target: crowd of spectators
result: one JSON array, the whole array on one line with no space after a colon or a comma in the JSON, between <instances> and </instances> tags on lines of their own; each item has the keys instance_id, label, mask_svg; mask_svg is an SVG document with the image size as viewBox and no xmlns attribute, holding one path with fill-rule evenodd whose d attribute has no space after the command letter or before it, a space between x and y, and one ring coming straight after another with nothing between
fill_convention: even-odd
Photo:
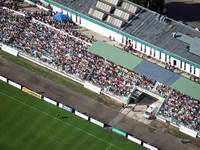
<instances>
[{"instance_id":1,"label":"crowd of spectators","mask_svg":"<svg viewBox=\"0 0 200 150\"><path fill-rule=\"evenodd\" d=\"M161 96L165 98L169 97L171 93L172 89L169 87L162 84L158 84L156 87L155 91L154 89L155 93L156 93Z\"/></svg>"},{"instance_id":2,"label":"crowd of spectators","mask_svg":"<svg viewBox=\"0 0 200 150\"><path fill-rule=\"evenodd\" d=\"M129 95L135 84L137 84L145 88L153 87L154 83L144 77L138 75L120 66L114 64L90 53L86 49L90 46L86 42L82 41L70 36L57 31L49 27L39 23L29 20L29 24L25 27L23 26L20 30L21 33L16 36L7 42L7 44L20 50L30 55L54 65L61 68L67 73L75 75L84 80L89 81L98 86L109 91L114 94L119 96L126 97ZM4 10L2 14L1 13L2 18L8 16L12 19L18 20L18 18L23 18L22 16L14 15L14 13L9 12L9 13ZM10 28L9 18L6 23L6 29ZM24 20L27 20L25 16ZM20 22L24 19L20 20ZM8 37L10 38L14 36ZM3 40L0 41L4 42ZM4 37L4 35L1 36Z\"/></svg>"},{"instance_id":3,"label":"crowd of spectators","mask_svg":"<svg viewBox=\"0 0 200 150\"><path fill-rule=\"evenodd\" d=\"M0 32L1 30L0 38L0 42L8 42L21 32L23 32L24 28L29 24L30 20L27 18L23 16L14 14L15 13L12 13L8 10L4 9L0 9Z\"/></svg>"},{"instance_id":4,"label":"crowd of spectators","mask_svg":"<svg viewBox=\"0 0 200 150\"><path fill-rule=\"evenodd\" d=\"M75 34L65 34L63 33L31 19L32 17L36 19L51 25L56 28L63 29L68 33L70 33L69 28L73 28L73 24L66 23L67 27L61 23L46 19L46 13L34 13L24 16L17 15L9 10L0 8L0 42L4 43L12 47L18 48L21 52L54 66L66 73L78 77L82 80L90 82L95 85L101 87L103 91L108 91L116 96L126 97L130 95L132 90L135 86L139 86L148 90L156 93L165 97L169 97L163 104L159 112L161 114L166 118L170 118L179 124L183 124L195 130L200 130L199 126L200 124L200 103L199 101L188 96L186 96L170 88L160 84L156 84L156 81L152 81L147 78L104 59L89 52L86 50L91 46L84 40L78 40L82 37L79 33L75 36L78 38L74 38Z\"/></svg>"},{"instance_id":5,"label":"crowd of spectators","mask_svg":"<svg viewBox=\"0 0 200 150\"><path fill-rule=\"evenodd\" d=\"M0 0L0 6L9 8L9 9L17 10L18 9L18 4L20 2L20 0L16 1L16 2L14 2L10 0ZM17 3L18 2L18 3Z\"/></svg>"},{"instance_id":6,"label":"crowd of spectators","mask_svg":"<svg viewBox=\"0 0 200 150\"><path fill-rule=\"evenodd\" d=\"M191 129L196 131L200 132L200 101L189 96L187 96L181 93L174 90L172 90L172 91L169 98L166 100L164 102L158 114L163 116L177 125L181 125L186 126Z\"/></svg>"}]
</instances>

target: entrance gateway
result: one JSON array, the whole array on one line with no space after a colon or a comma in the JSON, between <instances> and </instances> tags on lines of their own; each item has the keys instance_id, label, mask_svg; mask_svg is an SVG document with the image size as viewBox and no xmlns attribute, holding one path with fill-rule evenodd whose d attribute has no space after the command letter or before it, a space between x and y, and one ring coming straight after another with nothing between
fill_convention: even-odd
<instances>
[{"instance_id":1,"label":"entrance gateway","mask_svg":"<svg viewBox=\"0 0 200 150\"><path fill-rule=\"evenodd\" d=\"M138 86L136 86L129 98L127 103L129 104L133 103L131 104L136 104L138 102L143 98L144 98L145 95L148 95L157 99L163 102L163 101L166 99L154 93L142 88Z\"/></svg>"},{"instance_id":2,"label":"entrance gateway","mask_svg":"<svg viewBox=\"0 0 200 150\"><path fill-rule=\"evenodd\" d=\"M136 86L133 91L129 98L128 102L128 106L126 107L130 108L128 116L131 117L141 121L142 122L146 123L144 124L149 124L150 122L150 120L148 119L155 119L156 114L161 106L165 99L165 98L162 97L154 93L142 88L138 86ZM145 121L147 118L149 121Z\"/></svg>"}]
</instances>

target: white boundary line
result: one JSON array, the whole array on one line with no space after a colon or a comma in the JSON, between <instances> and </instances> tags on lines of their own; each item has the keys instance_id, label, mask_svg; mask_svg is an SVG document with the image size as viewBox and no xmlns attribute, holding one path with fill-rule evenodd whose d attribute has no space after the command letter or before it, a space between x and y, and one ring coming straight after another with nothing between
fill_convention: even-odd
<instances>
[{"instance_id":1,"label":"white boundary line","mask_svg":"<svg viewBox=\"0 0 200 150\"><path fill-rule=\"evenodd\" d=\"M84 133L97 139L98 140L99 140L106 144L109 144L109 148L111 146L113 146L121 150L124 150L119 147L115 145L104 140L103 139L96 136L84 130L69 123L65 122L64 122L61 120L55 117L54 117L48 113L45 112L40 110L40 109L37 108L29 105L17 99L6 94L2 92L0 92L0 94L1 94L10 98L11 99L12 99L17 102L22 104L30 108L43 114L51 118L61 122L69 126L71 126L71 127L76 129Z\"/></svg>"},{"instance_id":2,"label":"white boundary line","mask_svg":"<svg viewBox=\"0 0 200 150\"><path fill-rule=\"evenodd\" d=\"M111 144L109 145L108 146L105 150L108 150L111 146Z\"/></svg>"}]
</instances>

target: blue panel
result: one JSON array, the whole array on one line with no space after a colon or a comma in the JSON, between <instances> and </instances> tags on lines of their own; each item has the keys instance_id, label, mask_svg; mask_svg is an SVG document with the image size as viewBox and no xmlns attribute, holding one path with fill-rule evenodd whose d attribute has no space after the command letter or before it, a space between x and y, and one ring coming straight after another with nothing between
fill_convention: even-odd
<instances>
[{"instance_id":1,"label":"blue panel","mask_svg":"<svg viewBox=\"0 0 200 150\"><path fill-rule=\"evenodd\" d=\"M180 78L180 75L179 75L175 73L165 69L157 65L146 61L143 61L133 69L133 71L145 76L149 78L150 79L155 80L168 86L172 85L176 80Z\"/></svg>"}]
</instances>

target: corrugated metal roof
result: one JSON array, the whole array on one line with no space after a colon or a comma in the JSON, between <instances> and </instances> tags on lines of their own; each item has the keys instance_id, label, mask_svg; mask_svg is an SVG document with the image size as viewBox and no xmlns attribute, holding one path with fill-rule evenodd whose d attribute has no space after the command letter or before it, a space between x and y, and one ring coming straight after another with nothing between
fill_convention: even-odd
<instances>
[{"instance_id":1,"label":"corrugated metal roof","mask_svg":"<svg viewBox=\"0 0 200 150\"><path fill-rule=\"evenodd\" d=\"M174 57L178 59L181 59L186 62L194 65L200 68L200 56L194 54L188 51L186 43L177 39L172 38L172 33L175 32L179 32L183 34L188 34L192 36L193 37L199 37L200 39L200 32L190 27L178 22L177 22L173 20L172 19L170 24L164 23L158 20L157 15L156 13L144 8L142 8L142 10L136 18L135 16L131 22L123 28L123 31L119 30L118 33L126 34L122 33L124 32L130 35L130 37L134 36L134 40L140 41L148 46L155 48L159 50L168 54L170 54ZM94 8L97 2L97 0L53 0L65 6L66 7L83 14L88 16L88 12L90 8ZM116 32L117 30L116 29L97 22L99 24ZM47 1L51 1L49 0L44 0Z\"/></svg>"}]
</instances>

